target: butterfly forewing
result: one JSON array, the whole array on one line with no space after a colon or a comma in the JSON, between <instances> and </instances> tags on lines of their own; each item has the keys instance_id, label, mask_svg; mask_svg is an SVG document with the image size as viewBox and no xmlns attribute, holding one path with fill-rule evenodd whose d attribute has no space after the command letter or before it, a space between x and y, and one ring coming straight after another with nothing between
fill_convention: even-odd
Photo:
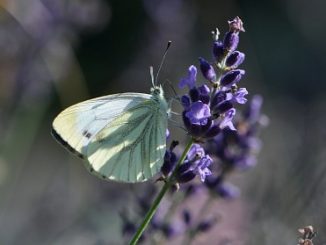
<instances>
[{"instance_id":1,"label":"butterfly forewing","mask_svg":"<svg viewBox=\"0 0 326 245\"><path fill-rule=\"evenodd\" d=\"M162 107L162 101L153 98L152 95L135 93L125 93L97 98L83 102L70 107L63 111L55 120L53 124L54 134L58 140L70 150L89 160L87 164L91 172L101 177L126 182L137 182L144 181L156 174L159 170L162 164L165 151L165 133L167 126L167 113L164 99Z\"/></svg>"}]
</instances>

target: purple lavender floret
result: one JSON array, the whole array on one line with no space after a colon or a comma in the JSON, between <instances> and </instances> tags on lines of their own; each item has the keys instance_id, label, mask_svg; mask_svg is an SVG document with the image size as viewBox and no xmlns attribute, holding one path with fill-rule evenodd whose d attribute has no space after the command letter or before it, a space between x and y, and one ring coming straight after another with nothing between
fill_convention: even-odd
<instances>
[{"instance_id":1,"label":"purple lavender floret","mask_svg":"<svg viewBox=\"0 0 326 245\"><path fill-rule=\"evenodd\" d=\"M212 162L212 159L207 155L206 154L203 148L198 144L193 144L188 153L185 162L181 165L177 171L177 181L180 183L184 183L188 182L196 177L196 175L199 175L202 182L204 182L206 177L207 176L211 175L211 172L209 168Z\"/></svg>"},{"instance_id":2,"label":"purple lavender floret","mask_svg":"<svg viewBox=\"0 0 326 245\"><path fill-rule=\"evenodd\" d=\"M233 98L234 100L235 101L240 104L245 104L247 101L248 100L244 97L249 94L248 93L248 92L246 88L239 88L234 94Z\"/></svg>"},{"instance_id":3,"label":"purple lavender floret","mask_svg":"<svg viewBox=\"0 0 326 245\"><path fill-rule=\"evenodd\" d=\"M194 65L190 66L188 70L188 74L187 77L181 79L179 86L181 88L185 88L183 87L188 86L189 89L193 88L195 85L196 78L197 74L197 69Z\"/></svg>"},{"instance_id":4,"label":"purple lavender floret","mask_svg":"<svg viewBox=\"0 0 326 245\"><path fill-rule=\"evenodd\" d=\"M208 120L211 116L210 110L209 106L200 101L196 101L198 102L193 103L186 112L185 115L189 120L191 124L198 125L207 125L208 121Z\"/></svg>"},{"instance_id":5,"label":"purple lavender floret","mask_svg":"<svg viewBox=\"0 0 326 245\"><path fill-rule=\"evenodd\" d=\"M212 163L214 161L207 155L202 158L198 164L196 169L197 175L199 175L202 182L204 182L206 177L212 174L211 169L210 171L209 167Z\"/></svg>"}]
</instances>

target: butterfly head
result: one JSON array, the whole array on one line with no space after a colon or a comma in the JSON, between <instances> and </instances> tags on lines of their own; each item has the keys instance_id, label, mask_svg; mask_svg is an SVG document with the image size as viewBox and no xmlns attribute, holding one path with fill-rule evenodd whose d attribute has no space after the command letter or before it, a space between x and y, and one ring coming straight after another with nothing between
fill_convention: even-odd
<instances>
[{"instance_id":1,"label":"butterfly head","mask_svg":"<svg viewBox=\"0 0 326 245\"><path fill-rule=\"evenodd\" d=\"M159 96L159 97L164 95L163 89L161 85L159 86L153 86L151 89L151 94L154 96Z\"/></svg>"},{"instance_id":2,"label":"butterfly head","mask_svg":"<svg viewBox=\"0 0 326 245\"><path fill-rule=\"evenodd\" d=\"M153 86L151 89L152 100L159 104L160 108L165 112L169 112L169 108L168 104L165 99L164 96L164 92L162 87L161 85L159 86Z\"/></svg>"}]
</instances>

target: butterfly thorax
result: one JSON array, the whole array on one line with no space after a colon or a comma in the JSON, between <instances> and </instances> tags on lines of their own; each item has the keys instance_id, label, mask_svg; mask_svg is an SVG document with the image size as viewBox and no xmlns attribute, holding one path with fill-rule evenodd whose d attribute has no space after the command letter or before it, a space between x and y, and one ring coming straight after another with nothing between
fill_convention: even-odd
<instances>
[{"instance_id":1,"label":"butterfly thorax","mask_svg":"<svg viewBox=\"0 0 326 245\"><path fill-rule=\"evenodd\" d=\"M169 112L169 108L168 104L165 99L164 96L164 92L161 86L154 86L156 87L152 87L151 90L152 99L158 103L160 107L160 110L168 113Z\"/></svg>"}]
</instances>

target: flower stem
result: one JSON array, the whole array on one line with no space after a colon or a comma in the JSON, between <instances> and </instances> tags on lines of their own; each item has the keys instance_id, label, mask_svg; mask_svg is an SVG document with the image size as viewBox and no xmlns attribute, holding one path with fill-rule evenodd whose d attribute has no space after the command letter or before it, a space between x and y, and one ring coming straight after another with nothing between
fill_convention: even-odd
<instances>
[{"instance_id":1,"label":"flower stem","mask_svg":"<svg viewBox=\"0 0 326 245\"><path fill-rule=\"evenodd\" d=\"M176 171L181 164L183 163L186 158L187 154L191 147L193 143L193 139L190 139L186 146L184 151L182 155L177 163L175 168L173 172L170 176L166 181L161 190L155 199L140 226L134 235L132 239L129 244L132 245L136 245L139 239L143 233L150 222L156 211L161 201L168 190L172 185L174 182L174 178L176 174Z\"/></svg>"}]
</instances>

